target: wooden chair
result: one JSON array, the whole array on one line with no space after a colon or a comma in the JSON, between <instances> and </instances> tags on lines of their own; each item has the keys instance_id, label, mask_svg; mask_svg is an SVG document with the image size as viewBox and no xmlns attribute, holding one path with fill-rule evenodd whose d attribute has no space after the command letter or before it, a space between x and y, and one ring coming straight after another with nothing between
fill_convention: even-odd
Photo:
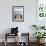
<instances>
[{"instance_id":1,"label":"wooden chair","mask_svg":"<svg viewBox=\"0 0 46 46\"><path fill-rule=\"evenodd\" d=\"M25 43L25 41L20 43L19 45L22 46L30 46L29 37L29 33L21 33L21 37L24 39L21 40L26 39L27 39ZM26 38L24 38L25 35Z\"/></svg>"},{"instance_id":2,"label":"wooden chair","mask_svg":"<svg viewBox=\"0 0 46 46\"><path fill-rule=\"evenodd\" d=\"M8 44L7 40L8 36L7 38L8 35L9 37L12 36L17 36L17 38L16 45L14 46L18 46L18 33L16 34L5 33L5 46L9 45ZM16 41L16 38L15 39Z\"/></svg>"}]
</instances>

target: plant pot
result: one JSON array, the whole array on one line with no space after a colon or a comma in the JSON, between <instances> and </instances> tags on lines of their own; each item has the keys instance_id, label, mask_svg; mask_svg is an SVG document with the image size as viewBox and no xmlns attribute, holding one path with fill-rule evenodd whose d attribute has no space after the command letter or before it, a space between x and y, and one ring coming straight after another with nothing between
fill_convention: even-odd
<instances>
[{"instance_id":1,"label":"plant pot","mask_svg":"<svg viewBox=\"0 0 46 46\"><path fill-rule=\"evenodd\" d=\"M38 43L40 44L44 42L44 39L38 39L37 42Z\"/></svg>"},{"instance_id":2,"label":"plant pot","mask_svg":"<svg viewBox=\"0 0 46 46\"><path fill-rule=\"evenodd\" d=\"M40 39L37 39L37 43L40 43Z\"/></svg>"}]
</instances>

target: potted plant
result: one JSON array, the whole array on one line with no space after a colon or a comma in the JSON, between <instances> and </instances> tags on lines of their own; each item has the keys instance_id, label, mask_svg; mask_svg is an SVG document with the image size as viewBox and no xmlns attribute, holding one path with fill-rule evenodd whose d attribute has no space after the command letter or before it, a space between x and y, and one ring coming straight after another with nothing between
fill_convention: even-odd
<instances>
[{"instance_id":1,"label":"potted plant","mask_svg":"<svg viewBox=\"0 0 46 46\"><path fill-rule=\"evenodd\" d=\"M46 37L45 33L46 34L45 32L36 32L33 34L37 39L38 43L40 43L40 41L45 35Z\"/></svg>"}]
</instances>

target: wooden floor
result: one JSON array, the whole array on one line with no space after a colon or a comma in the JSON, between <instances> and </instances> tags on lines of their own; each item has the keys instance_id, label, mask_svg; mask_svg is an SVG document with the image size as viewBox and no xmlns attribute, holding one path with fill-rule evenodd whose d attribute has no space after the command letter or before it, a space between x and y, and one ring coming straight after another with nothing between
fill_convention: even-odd
<instances>
[{"instance_id":1,"label":"wooden floor","mask_svg":"<svg viewBox=\"0 0 46 46\"><path fill-rule=\"evenodd\" d=\"M15 46L15 41L14 43L10 42L10 44L9 42L7 46ZM32 43L34 42L30 43L30 46L37 46L37 43ZM2 44L0 41L0 46L4 46L4 45L3 41ZM42 44L44 45L40 45L42 46L46 46L46 43ZM25 45L24 44L24 46L25 46Z\"/></svg>"}]
</instances>

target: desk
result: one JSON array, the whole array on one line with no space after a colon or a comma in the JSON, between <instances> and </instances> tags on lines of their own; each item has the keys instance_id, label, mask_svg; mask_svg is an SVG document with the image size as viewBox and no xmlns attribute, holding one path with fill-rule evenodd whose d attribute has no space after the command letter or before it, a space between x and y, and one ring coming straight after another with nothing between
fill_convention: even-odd
<instances>
[{"instance_id":1,"label":"desk","mask_svg":"<svg viewBox=\"0 0 46 46\"><path fill-rule=\"evenodd\" d=\"M7 41L8 36L7 38L8 35L9 37L12 36L17 36L17 43L16 41L17 44L14 46L18 46L18 37L18 33L13 34L7 33L5 35L5 46L7 46L8 42ZM16 40L16 39L15 38L15 40Z\"/></svg>"}]
</instances>

